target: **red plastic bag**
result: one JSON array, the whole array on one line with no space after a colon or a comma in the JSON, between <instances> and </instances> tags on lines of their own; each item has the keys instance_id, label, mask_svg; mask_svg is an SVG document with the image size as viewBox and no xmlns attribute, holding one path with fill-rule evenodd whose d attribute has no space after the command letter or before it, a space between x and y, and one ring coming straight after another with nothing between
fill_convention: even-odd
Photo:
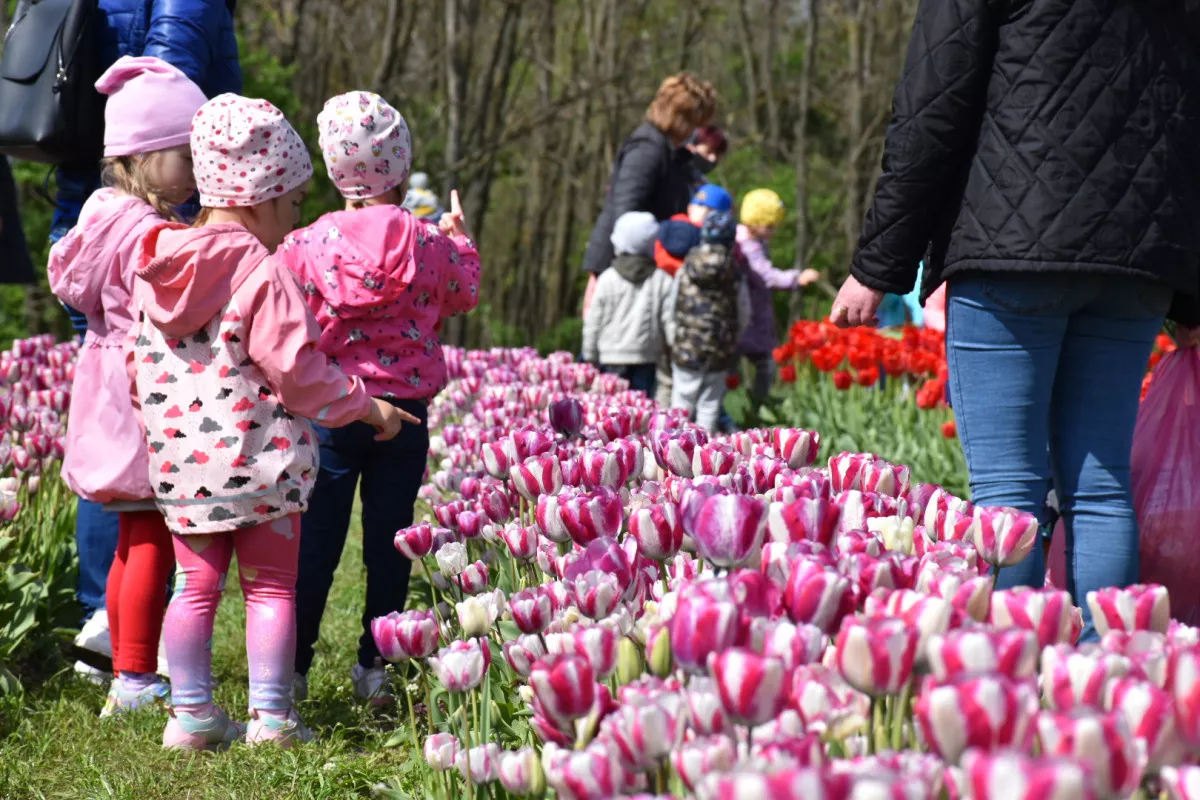
<instances>
[{"instance_id":1,"label":"red plastic bag","mask_svg":"<svg viewBox=\"0 0 1200 800\"><path fill-rule=\"evenodd\" d=\"M1200 351L1190 348L1169 353L1160 361L1139 412L1132 454L1132 491L1140 529L1140 580L1144 583L1159 583L1169 588L1172 617L1192 626L1200 622L1200 507Z\"/></svg>"}]
</instances>

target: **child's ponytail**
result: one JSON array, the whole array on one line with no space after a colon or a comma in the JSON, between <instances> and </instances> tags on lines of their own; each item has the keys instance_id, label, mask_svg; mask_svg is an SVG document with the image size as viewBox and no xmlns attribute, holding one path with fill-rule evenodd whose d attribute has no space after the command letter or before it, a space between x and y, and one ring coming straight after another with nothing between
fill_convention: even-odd
<instances>
[{"instance_id":1,"label":"child's ponytail","mask_svg":"<svg viewBox=\"0 0 1200 800\"><path fill-rule=\"evenodd\" d=\"M163 218L172 221L182 221L178 215L170 205L150 184L145 175L145 168L148 160L161 157L157 152L143 155L120 156L104 158L101 163L103 181L105 185L144 200Z\"/></svg>"}]
</instances>

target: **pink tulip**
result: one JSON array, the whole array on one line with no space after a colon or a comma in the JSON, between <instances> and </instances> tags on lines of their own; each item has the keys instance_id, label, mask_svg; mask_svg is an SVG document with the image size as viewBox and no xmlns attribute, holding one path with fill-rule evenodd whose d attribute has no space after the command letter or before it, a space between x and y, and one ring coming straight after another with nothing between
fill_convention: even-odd
<instances>
[{"instance_id":1,"label":"pink tulip","mask_svg":"<svg viewBox=\"0 0 1200 800\"><path fill-rule=\"evenodd\" d=\"M919 632L917 659L922 665L926 664L929 641L931 637L946 633L951 623L953 609L948 603L940 599L909 590L880 590L868 597L863 612L868 616L893 617L916 627Z\"/></svg>"},{"instance_id":2,"label":"pink tulip","mask_svg":"<svg viewBox=\"0 0 1200 800\"><path fill-rule=\"evenodd\" d=\"M1058 758L1032 758L1018 752L1006 751L991 753L980 750L967 751L963 759L966 786L964 796L973 800L1098 800L1093 788L1091 770L1088 765L1074 759Z\"/></svg>"},{"instance_id":3,"label":"pink tulip","mask_svg":"<svg viewBox=\"0 0 1200 800\"><path fill-rule=\"evenodd\" d=\"M607 678L617 666L617 648L619 636L612 628L605 625L594 625L592 626L577 626L572 630L573 650L576 654L587 659L592 668L594 675L599 679Z\"/></svg>"},{"instance_id":4,"label":"pink tulip","mask_svg":"<svg viewBox=\"0 0 1200 800\"><path fill-rule=\"evenodd\" d=\"M776 481L787 467L787 462L771 456L759 455L751 458L745 463L754 486L754 491L759 494L763 494L774 489Z\"/></svg>"},{"instance_id":5,"label":"pink tulip","mask_svg":"<svg viewBox=\"0 0 1200 800\"><path fill-rule=\"evenodd\" d=\"M671 752L671 763L687 788L693 791L706 776L715 773L725 773L733 770L737 763L737 754L732 740L726 736L707 736L682 743Z\"/></svg>"},{"instance_id":6,"label":"pink tulip","mask_svg":"<svg viewBox=\"0 0 1200 800\"><path fill-rule=\"evenodd\" d=\"M448 692L458 693L472 690L478 686L491 663L486 641L478 639L470 639L466 641L456 641L438 651L438 655L428 658L429 664L441 684Z\"/></svg>"},{"instance_id":7,"label":"pink tulip","mask_svg":"<svg viewBox=\"0 0 1200 800\"><path fill-rule=\"evenodd\" d=\"M582 476L584 485L590 489L604 488L618 489L624 485L630 476L626 470L626 465L618 453L597 447L591 447L584 450L581 455Z\"/></svg>"},{"instance_id":8,"label":"pink tulip","mask_svg":"<svg viewBox=\"0 0 1200 800\"><path fill-rule=\"evenodd\" d=\"M976 676L994 672L1016 682L1036 677L1039 653L1036 637L1032 631L1018 629L986 630L953 630L930 638L927 649L928 660L932 673L937 680L944 681L964 676Z\"/></svg>"},{"instance_id":9,"label":"pink tulip","mask_svg":"<svg viewBox=\"0 0 1200 800\"><path fill-rule=\"evenodd\" d=\"M974 548L972 529L974 522L973 510L969 513L951 508L936 512L934 525L926 524L926 531L933 534L939 542L963 542L969 544Z\"/></svg>"},{"instance_id":10,"label":"pink tulip","mask_svg":"<svg viewBox=\"0 0 1200 800\"><path fill-rule=\"evenodd\" d=\"M468 751L464 749L459 750L455 758L455 766L464 780L476 785L483 785L498 780L501 752L499 745L492 742L472 748Z\"/></svg>"},{"instance_id":11,"label":"pink tulip","mask_svg":"<svg viewBox=\"0 0 1200 800\"><path fill-rule=\"evenodd\" d=\"M877 618L847 617L842 624L835 643L837 667L843 678L853 687L867 694L878 696L898 693L911 676L915 661L920 633L917 627L895 619Z\"/></svg>"},{"instance_id":12,"label":"pink tulip","mask_svg":"<svg viewBox=\"0 0 1200 800\"><path fill-rule=\"evenodd\" d=\"M710 669L717 686L723 709L730 719L744 725L754 726L763 724L777 716L786 706L788 698L784 665L779 659L763 656L742 648L730 648L714 655L710 660Z\"/></svg>"},{"instance_id":13,"label":"pink tulip","mask_svg":"<svg viewBox=\"0 0 1200 800\"><path fill-rule=\"evenodd\" d=\"M973 518L974 507L970 502L951 494L948 490L941 487L935 487L928 495L922 506L921 520L926 528L939 533L936 539L945 540L955 538L940 535L942 528L938 521L949 511L953 511L969 520Z\"/></svg>"},{"instance_id":14,"label":"pink tulip","mask_svg":"<svg viewBox=\"0 0 1200 800\"><path fill-rule=\"evenodd\" d=\"M547 413L549 425L562 436L570 437L575 435L583 425L584 413L582 405L575 398L566 398L550 403Z\"/></svg>"},{"instance_id":15,"label":"pink tulip","mask_svg":"<svg viewBox=\"0 0 1200 800\"><path fill-rule=\"evenodd\" d=\"M427 763L435 772L443 772L453 767L457 755L460 749L460 744L455 737L447 733L435 733L426 738L423 748L424 756Z\"/></svg>"},{"instance_id":16,"label":"pink tulip","mask_svg":"<svg viewBox=\"0 0 1200 800\"><path fill-rule=\"evenodd\" d=\"M711 678L694 675L690 678L684 696L688 709L689 724L696 733L702 736L721 734L728 730L728 723L715 682Z\"/></svg>"},{"instance_id":17,"label":"pink tulip","mask_svg":"<svg viewBox=\"0 0 1200 800\"><path fill-rule=\"evenodd\" d=\"M1176 718L1180 734L1193 748L1200 747L1200 646L1173 646L1168 651L1166 690L1171 696L1175 704Z\"/></svg>"},{"instance_id":18,"label":"pink tulip","mask_svg":"<svg viewBox=\"0 0 1200 800\"><path fill-rule=\"evenodd\" d=\"M531 561L536 557L538 540L538 528L534 526L522 526L516 523L511 523L500 530L500 538L504 542L513 558L523 562Z\"/></svg>"},{"instance_id":19,"label":"pink tulip","mask_svg":"<svg viewBox=\"0 0 1200 800\"><path fill-rule=\"evenodd\" d=\"M816 459L819 450L820 436L817 432L798 429L777 428L772 431L774 448L778 456L786 462L788 467L792 469L798 469L811 465Z\"/></svg>"},{"instance_id":20,"label":"pink tulip","mask_svg":"<svg viewBox=\"0 0 1200 800\"><path fill-rule=\"evenodd\" d=\"M452 579L454 583L460 587L464 593L473 595L488 590L489 570L484 561L477 561L467 565L463 571Z\"/></svg>"},{"instance_id":21,"label":"pink tulip","mask_svg":"<svg viewBox=\"0 0 1200 800\"><path fill-rule=\"evenodd\" d=\"M624 511L621 496L611 488L602 487L585 494L575 494L561 501L559 508L562 524L574 541L582 547L597 539L604 537L614 537L620 532L624 517Z\"/></svg>"},{"instance_id":22,"label":"pink tulip","mask_svg":"<svg viewBox=\"0 0 1200 800\"><path fill-rule=\"evenodd\" d=\"M10 453L9 461L18 475L24 474L30 472L33 466L33 461L26 449L20 446L13 446Z\"/></svg>"},{"instance_id":23,"label":"pink tulip","mask_svg":"<svg viewBox=\"0 0 1200 800\"><path fill-rule=\"evenodd\" d=\"M575 602L581 613L592 619L600 619L609 615L616 607L624 591L614 575L594 569L573 578L570 585L574 593Z\"/></svg>"},{"instance_id":24,"label":"pink tulip","mask_svg":"<svg viewBox=\"0 0 1200 800\"><path fill-rule=\"evenodd\" d=\"M840 521L841 507L824 497L802 498L790 504L771 503L768 519L768 528L771 541L789 543L802 540L817 542L826 547L831 547Z\"/></svg>"},{"instance_id":25,"label":"pink tulip","mask_svg":"<svg viewBox=\"0 0 1200 800\"><path fill-rule=\"evenodd\" d=\"M1072 628L1072 614L1074 607L1067 592L1050 589L1033 589L1025 587L1015 587L1008 590L993 592L990 619L992 625L1002 628L1016 627L1034 631L1041 647L1070 640Z\"/></svg>"},{"instance_id":26,"label":"pink tulip","mask_svg":"<svg viewBox=\"0 0 1200 800\"><path fill-rule=\"evenodd\" d=\"M851 490L876 493L893 497L902 496L908 491L909 485L908 469L888 463L871 454L859 454L843 453L837 456L831 457L829 465L833 489L836 492Z\"/></svg>"},{"instance_id":27,"label":"pink tulip","mask_svg":"<svg viewBox=\"0 0 1200 800\"><path fill-rule=\"evenodd\" d=\"M629 776L621 766L613 750L598 743L583 750L571 751L549 743L543 750L543 766L547 782L561 800L608 800L622 794Z\"/></svg>"},{"instance_id":28,"label":"pink tulip","mask_svg":"<svg viewBox=\"0 0 1200 800\"><path fill-rule=\"evenodd\" d=\"M596 539L589 543L583 551L576 551L568 556L564 573L564 580L572 581L577 577L593 570L598 570L614 577L622 593L629 591L633 578L633 558L623 545L618 543L614 538L605 537ZM628 544L634 544L627 539Z\"/></svg>"},{"instance_id":29,"label":"pink tulip","mask_svg":"<svg viewBox=\"0 0 1200 800\"><path fill-rule=\"evenodd\" d=\"M466 510L466 506L462 499L448 503L435 505L433 509L434 515L440 526L447 529L457 530L457 519L459 514ZM435 545L434 550L438 549Z\"/></svg>"},{"instance_id":30,"label":"pink tulip","mask_svg":"<svg viewBox=\"0 0 1200 800\"><path fill-rule=\"evenodd\" d=\"M601 730L611 740L624 767L632 772L648 772L656 769L679 743L686 728L686 711L682 697L677 693L663 693L656 698L643 704L626 704L605 719Z\"/></svg>"},{"instance_id":31,"label":"pink tulip","mask_svg":"<svg viewBox=\"0 0 1200 800\"><path fill-rule=\"evenodd\" d=\"M499 480L508 480L513 464L504 442L483 443L480 453L485 471L491 476Z\"/></svg>"},{"instance_id":32,"label":"pink tulip","mask_svg":"<svg viewBox=\"0 0 1200 800\"><path fill-rule=\"evenodd\" d=\"M480 537L482 533L484 525L488 522L488 518L484 513L472 510L468 510L458 514L456 520L456 528L462 535L464 539L475 539Z\"/></svg>"},{"instance_id":33,"label":"pink tulip","mask_svg":"<svg viewBox=\"0 0 1200 800\"><path fill-rule=\"evenodd\" d=\"M582 461L579 456L561 459L560 466L564 486L578 488L584 486L583 469Z\"/></svg>"},{"instance_id":34,"label":"pink tulip","mask_svg":"<svg viewBox=\"0 0 1200 800\"><path fill-rule=\"evenodd\" d=\"M411 561L418 561L431 553L433 546L433 527L428 523L422 523L401 530L396 533L394 541L395 548L403 555Z\"/></svg>"},{"instance_id":35,"label":"pink tulip","mask_svg":"<svg viewBox=\"0 0 1200 800\"><path fill-rule=\"evenodd\" d=\"M527 679L535 662L547 654L540 638L536 635L521 635L515 639L505 642L502 649L503 655L506 661L516 674Z\"/></svg>"},{"instance_id":36,"label":"pink tulip","mask_svg":"<svg viewBox=\"0 0 1200 800\"><path fill-rule=\"evenodd\" d=\"M764 501L751 497L727 495L712 497L705 501L690 531L696 542L698 553L715 566L729 568L739 566L756 555L765 533L767 505Z\"/></svg>"},{"instance_id":37,"label":"pink tulip","mask_svg":"<svg viewBox=\"0 0 1200 800\"><path fill-rule=\"evenodd\" d=\"M694 450L692 469L694 476L718 476L730 474L738 464L739 459L737 453L727 444L711 442Z\"/></svg>"},{"instance_id":38,"label":"pink tulip","mask_svg":"<svg viewBox=\"0 0 1200 800\"><path fill-rule=\"evenodd\" d=\"M783 662L785 669L789 674L797 666L818 662L821 658L828 644L828 639L821 629L811 625L795 625L785 620L768 622L768 627L764 634L761 651L764 655L776 658Z\"/></svg>"},{"instance_id":39,"label":"pink tulip","mask_svg":"<svg viewBox=\"0 0 1200 800\"><path fill-rule=\"evenodd\" d=\"M512 505L508 495L502 487L481 492L479 499L479 508L492 523L502 524L512 516Z\"/></svg>"},{"instance_id":40,"label":"pink tulip","mask_svg":"<svg viewBox=\"0 0 1200 800\"><path fill-rule=\"evenodd\" d=\"M1141 783L1143 765L1133 737L1123 716L1118 713L1106 714L1094 711L1082 710L1068 713L1043 713L1038 717L1037 728L1040 751L1043 755L1070 757L1093 765L1093 786L1098 797L1128 797Z\"/></svg>"},{"instance_id":41,"label":"pink tulip","mask_svg":"<svg viewBox=\"0 0 1200 800\"><path fill-rule=\"evenodd\" d=\"M1169 800L1200 800L1200 766L1190 765L1178 767L1165 767L1161 770L1160 778Z\"/></svg>"},{"instance_id":42,"label":"pink tulip","mask_svg":"<svg viewBox=\"0 0 1200 800\"><path fill-rule=\"evenodd\" d=\"M500 758L498 773L500 783L510 794L521 797L533 794L538 786L542 786L543 776L540 757L533 747L524 747L516 751L503 753Z\"/></svg>"},{"instance_id":43,"label":"pink tulip","mask_svg":"<svg viewBox=\"0 0 1200 800\"><path fill-rule=\"evenodd\" d=\"M1064 711L1079 707L1101 708L1105 701L1109 683L1128 674L1132 667L1130 661L1124 657L1105 653L1094 646L1076 651L1069 645L1057 645L1044 648L1042 656L1042 691L1049 706L1054 709Z\"/></svg>"},{"instance_id":44,"label":"pink tulip","mask_svg":"<svg viewBox=\"0 0 1200 800\"><path fill-rule=\"evenodd\" d=\"M534 664L528 679L528 683L541 708L550 719L562 724L585 716L589 713L596 699L594 673L588 660L575 654L552 654L544 657Z\"/></svg>"},{"instance_id":45,"label":"pink tulip","mask_svg":"<svg viewBox=\"0 0 1200 800\"><path fill-rule=\"evenodd\" d=\"M915 707L915 716L925 740L935 752L950 764L956 764L968 748L976 747L991 750L1010 747L1027 751L1032 740L1034 718L1039 707L1036 693L1028 684L1011 682L999 676L961 677L945 683L929 683L922 688Z\"/></svg>"},{"instance_id":46,"label":"pink tulip","mask_svg":"<svg viewBox=\"0 0 1200 800\"><path fill-rule=\"evenodd\" d=\"M866 597L879 588L895 588L897 584L896 562L887 558L876 558L864 552L840 556L837 563L837 570L849 580L852 586L857 588L859 596Z\"/></svg>"},{"instance_id":47,"label":"pink tulip","mask_svg":"<svg viewBox=\"0 0 1200 800\"><path fill-rule=\"evenodd\" d=\"M648 558L659 561L664 561L673 557L678 553L683 541L683 530L677 505L668 502L638 509L629 516L629 532L637 542L641 554Z\"/></svg>"},{"instance_id":48,"label":"pink tulip","mask_svg":"<svg viewBox=\"0 0 1200 800\"><path fill-rule=\"evenodd\" d=\"M845 774L838 774L826 769L810 768L796 768L765 774L758 771L742 770L709 776L697 788L696 797L700 800L746 800L762 798L773 800L851 800L857 795L851 795L855 778Z\"/></svg>"},{"instance_id":49,"label":"pink tulip","mask_svg":"<svg viewBox=\"0 0 1200 800\"><path fill-rule=\"evenodd\" d=\"M551 620L553 613L552 601L549 595L537 590L527 589L512 594L508 599L508 605L514 624L524 634L537 634L545 631Z\"/></svg>"},{"instance_id":50,"label":"pink tulip","mask_svg":"<svg viewBox=\"0 0 1200 800\"><path fill-rule=\"evenodd\" d=\"M380 655L384 660L394 663L402 662L408 658L397 640L396 627L401 616L399 612L392 612L386 616L374 618L371 622L372 635Z\"/></svg>"},{"instance_id":51,"label":"pink tulip","mask_svg":"<svg viewBox=\"0 0 1200 800\"><path fill-rule=\"evenodd\" d=\"M1177 764L1183 754L1184 746L1177 724L1173 701L1169 694L1148 681L1130 677L1109 682L1107 690L1106 708L1123 716L1132 736L1143 744L1148 771L1152 772L1162 766Z\"/></svg>"},{"instance_id":52,"label":"pink tulip","mask_svg":"<svg viewBox=\"0 0 1200 800\"><path fill-rule=\"evenodd\" d=\"M1023 561L1030 551L1038 535L1039 525L1036 516L1011 508L990 508L975 506L969 537L982 559L998 567L1012 566Z\"/></svg>"},{"instance_id":53,"label":"pink tulip","mask_svg":"<svg viewBox=\"0 0 1200 800\"><path fill-rule=\"evenodd\" d=\"M965 570L958 572L934 572L918 574L916 589L948 601L956 609L977 622L987 621L989 615L993 586L992 579L985 576L974 576Z\"/></svg>"},{"instance_id":54,"label":"pink tulip","mask_svg":"<svg viewBox=\"0 0 1200 800\"><path fill-rule=\"evenodd\" d=\"M820 736L812 733L800 736L793 736L766 741L756 746L752 764L769 772L782 770L825 766L825 748Z\"/></svg>"},{"instance_id":55,"label":"pink tulip","mask_svg":"<svg viewBox=\"0 0 1200 800\"><path fill-rule=\"evenodd\" d=\"M439 638L437 619L432 611L412 610L400 614L394 619L395 638L403 655L412 659L426 658L436 652Z\"/></svg>"},{"instance_id":56,"label":"pink tulip","mask_svg":"<svg viewBox=\"0 0 1200 800\"><path fill-rule=\"evenodd\" d=\"M792 563L783 601L789 617L796 624L810 624L829 634L838 629L843 618L854 609L854 598L849 581L836 571L814 561L806 559L798 559Z\"/></svg>"},{"instance_id":57,"label":"pink tulip","mask_svg":"<svg viewBox=\"0 0 1200 800\"><path fill-rule=\"evenodd\" d=\"M558 495L543 495L538 498L535 511L535 518L542 535L551 541L557 543L565 543L571 541L570 533L563 522L561 512L562 504L575 496L575 490L565 489Z\"/></svg>"},{"instance_id":58,"label":"pink tulip","mask_svg":"<svg viewBox=\"0 0 1200 800\"><path fill-rule=\"evenodd\" d=\"M1165 634L1170 620L1169 599L1167 589L1160 585L1135 585L1125 588L1111 587L1087 593L1087 601L1097 633L1102 636L1110 630L1127 631L1153 631Z\"/></svg>"},{"instance_id":59,"label":"pink tulip","mask_svg":"<svg viewBox=\"0 0 1200 800\"><path fill-rule=\"evenodd\" d=\"M685 430L661 432L652 439L653 450L660 467L681 478L694 478L693 461L695 450L708 442L707 434L695 428L690 428Z\"/></svg>"},{"instance_id":60,"label":"pink tulip","mask_svg":"<svg viewBox=\"0 0 1200 800\"><path fill-rule=\"evenodd\" d=\"M791 676L789 706L798 713L805 729L814 732L837 730L845 723L852 726L859 722L867 722L870 712L870 701L868 696L857 691L848 684L833 670L820 664L796 667Z\"/></svg>"},{"instance_id":61,"label":"pink tulip","mask_svg":"<svg viewBox=\"0 0 1200 800\"><path fill-rule=\"evenodd\" d=\"M669 623L671 648L677 665L693 674L706 672L710 654L723 652L733 645L738 633L739 612L737 606L731 602L710 599L694 592L681 597L676 610Z\"/></svg>"},{"instance_id":62,"label":"pink tulip","mask_svg":"<svg viewBox=\"0 0 1200 800\"><path fill-rule=\"evenodd\" d=\"M557 493L562 486L562 475L558 459L553 456L540 456L531 458L511 468L511 478L514 486L518 492L526 501L533 502L543 495Z\"/></svg>"}]
</instances>

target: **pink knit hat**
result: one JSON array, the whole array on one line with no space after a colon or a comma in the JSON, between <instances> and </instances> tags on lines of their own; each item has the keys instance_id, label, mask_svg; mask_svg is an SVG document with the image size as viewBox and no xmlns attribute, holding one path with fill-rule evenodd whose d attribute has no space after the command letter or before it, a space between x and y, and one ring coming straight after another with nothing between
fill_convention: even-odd
<instances>
[{"instance_id":1,"label":"pink knit hat","mask_svg":"<svg viewBox=\"0 0 1200 800\"><path fill-rule=\"evenodd\" d=\"M313 174L312 164L303 142L279 109L266 100L247 98L227 92L214 98L197 111L192 122L191 141L193 167L201 205L206 207L251 206L261 204L303 185Z\"/></svg>"},{"instance_id":2,"label":"pink knit hat","mask_svg":"<svg viewBox=\"0 0 1200 800\"><path fill-rule=\"evenodd\" d=\"M204 93L179 69L157 58L123 56L114 63L95 84L97 91L109 97L105 110L104 157L113 157L147 153L187 144L193 115L207 101Z\"/></svg>"},{"instance_id":3,"label":"pink knit hat","mask_svg":"<svg viewBox=\"0 0 1200 800\"><path fill-rule=\"evenodd\" d=\"M377 94L363 91L354 91L331 98L318 116L319 141L329 176L342 195L349 199L366 199L380 195L398 186L408 178L411 167L411 136L406 121L393 107Z\"/></svg>"}]
</instances>

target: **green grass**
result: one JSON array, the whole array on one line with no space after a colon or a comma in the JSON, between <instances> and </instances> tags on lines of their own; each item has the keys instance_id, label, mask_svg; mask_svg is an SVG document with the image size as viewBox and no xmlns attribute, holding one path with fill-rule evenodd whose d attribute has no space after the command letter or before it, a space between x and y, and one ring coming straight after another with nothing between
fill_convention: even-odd
<instances>
[{"instance_id":1,"label":"green grass","mask_svg":"<svg viewBox=\"0 0 1200 800\"><path fill-rule=\"evenodd\" d=\"M97 717L106 690L77 679L64 655L47 661L44 680L26 679L27 692L22 700L0 708L0 798L127 798L131 800L265 798L339 798L372 797L374 787L384 782L412 786L425 768L422 758L412 759L407 735L399 747L386 747L397 727L396 710L373 712L355 702L348 675L356 653L365 577L361 561L360 537L354 527L333 587L310 680L309 700L298 708L318 739L288 752L273 746L252 748L243 744L217 755L168 753L161 749L161 736L167 715L161 710L106 721ZM214 642L214 672L219 682L215 700L238 719L247 716L247 666L245 652L244 608L238 583L233 579L218 613Z\"/></svg>"}]
</instances>

